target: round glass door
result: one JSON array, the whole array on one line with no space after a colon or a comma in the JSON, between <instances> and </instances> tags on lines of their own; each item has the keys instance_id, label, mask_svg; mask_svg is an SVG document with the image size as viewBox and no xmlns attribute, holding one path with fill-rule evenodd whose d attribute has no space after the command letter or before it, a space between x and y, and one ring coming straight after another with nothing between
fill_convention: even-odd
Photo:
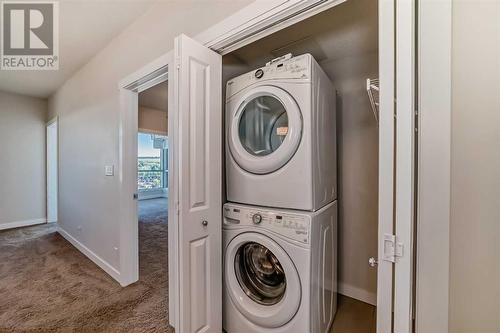
<instances>
[{"instance_id":1,"label":"round glass door","mask_svg":"<svg viewBox=\"0 0 500 333\"><path fill-rule=\"evenodd\" d=\"M257 174L265 174L273 172L284 166L292 157L298 148L302 133L302 118L299 107L291 95L279 88L272 86L259 86L246 93L239 99L228 105L231 112L228 122L229 129L228 138L230 151L236 163L246 171Z\"/></svg>"},{"instance_id":2,"label":"round glass door","mask_svg":"<svg viewBox=\"0 0 500 333\"><path fill-rule=\"evenodd\" d=\"M253 323L259 326L272 328L281 327L290 321L295 315L299 308L302 295L302 290L299 275L292 260L282 247L272 239L262 234L253 232L244 232L236 236L230 241L225 250L225 272L224 276L226 289L230 300L240 313Z\"/></svg>"},{"instance_id":3,"label":"round glass door","mask_svg":"<svg viewBox=\"0 0 500 333\"><path fill-rule=\"evenodd\" d=\"M242 245L237 251L234 262L234 267L237 279L239 284L247 296L256 302L263 305L273 305L278 303L284 296L286 289L286 281L284 269L275 255L269 249L262 245L254 242L249 242Z\"/></svg>"},{"instance_id":4,"label":"round glass door","mask_svg":"<svg viewBox=\"0 0 500 333\"><path fill-rule=\"evenodd\" d=\"M288 117L286 109L278 99L272 96L265 95L256 97L246 104L243 109L240 119L239 128L239 138L243 146L247 152L255 156L265 156L271 154L279 148L285 139L288 132Z\"/></svg>"}]
</instances>

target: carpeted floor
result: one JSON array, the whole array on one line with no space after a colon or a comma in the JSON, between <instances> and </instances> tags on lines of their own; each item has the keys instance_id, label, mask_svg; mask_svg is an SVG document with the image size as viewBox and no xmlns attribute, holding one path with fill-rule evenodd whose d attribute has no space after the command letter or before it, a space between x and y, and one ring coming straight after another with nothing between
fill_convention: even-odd
<instances>
[{"instance_id":1,"label":"carpeted floor","mask_svg":"<svg viewBox=\"0 0 500 333\"><path fill-rule=\"evenodd\" d=\"M145 223L158 222L162 222L166 223L166 218L168 215L168 198L155 198L157 199L138 200L138 212L140 220Z\"/></svg>"},{"instance_id":2,"label":"carpeted floor","mask_svg":"<svg viewBox=\"0 0 500 333\"><path fill-rule=\"evenodd\" d=\"M168 325L168 303L167 230L166 215L144 214L140 219L139 227L140 247L140 278L138 282L125 288L122 287L57 233L54 225L43 225L0 232L0 332L174 332Z\"/></svg>"}]
</instances>

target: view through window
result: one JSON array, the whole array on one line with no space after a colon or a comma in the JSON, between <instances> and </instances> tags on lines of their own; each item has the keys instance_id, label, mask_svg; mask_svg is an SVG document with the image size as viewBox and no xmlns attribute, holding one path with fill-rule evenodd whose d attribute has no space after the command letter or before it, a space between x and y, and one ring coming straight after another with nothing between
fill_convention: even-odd
<instances>
[{"instance_id":1,"label":"view through window","mask_svg":"<svg viewBox=\"0 0 500 333\"><path fill-rule=\"evenodd\" d=\"M146 133L138 133L138 189L141 191L145 191L159 189L168 187L167 182L167 164L168 166L167 158L168 154L167 137L159 135Z\"/></svg>"}]
</instances>

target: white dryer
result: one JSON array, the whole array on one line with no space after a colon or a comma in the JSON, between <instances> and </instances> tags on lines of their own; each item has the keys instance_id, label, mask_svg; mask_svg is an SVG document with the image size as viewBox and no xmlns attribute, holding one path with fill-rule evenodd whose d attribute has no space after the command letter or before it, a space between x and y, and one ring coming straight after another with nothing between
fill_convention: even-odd
<instances>
[{"instance_id":1,"label":"white dryer","mask_svg":"<svg viewBox=\"0 0 500 333\"><path fill-rule=\"evenodd\" d=\"M289 210L279 210L235 204L224 204L223 238L224 262L223 327L227 333L289 333L293 332L308 333L328 333L336 311L337 291L337 275L336 271L337 257L337 200L315 212L300 212Z\"/></svg>"},{"instance_id":2,"label":"white dryer","mask_svg":"<svg viewBox=\"0 0 500 333\"><path fill-rule=\"evenodd\" d=\"M310 54L293 57L284 57L263 67L228 81L226 89L226 154L227 200L232 202L272 207L314 211L336 199L336 91L328 77Z\"/></svg>"}]
</instances>

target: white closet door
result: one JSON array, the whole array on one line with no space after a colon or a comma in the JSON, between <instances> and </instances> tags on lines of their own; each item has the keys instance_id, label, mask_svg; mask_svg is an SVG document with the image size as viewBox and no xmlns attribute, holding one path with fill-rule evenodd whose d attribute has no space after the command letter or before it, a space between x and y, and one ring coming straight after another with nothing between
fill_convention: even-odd
<instances>
[{"instance_id":1,"label":"white closet door","mask_svg":"<svg viewBox=\"0 0 500 333\"><path fill-rule=\"evenodd\" d=\"M415 29L414 0L397 1L391 0L380 0L379 5L379 56L380 88L379 179L379 251L377 302L377 332L382 333L396 332L401 333L412 333L413 295L413 256L414 200L415 187L414 180L415 154L414 156L415 118L414 106L415 90L414 61L415 55L415 44L414 33Z\"/></svg>"},{"instance_id":2,"label":"white closet door","mask_svg":"<svg viewBox=\"0 0 500 333\"><path fill-rule=\"evenodd\" d=\"M416 53L415 42L416 23L415 18L415 0L397 1L396 12L396 107L397 111L396 132L396 190L395 229L397 240L402 246L401 256L396 261L394 279L394 332L401 333L411 333L413 329L412 321L413 317L414 263L414 243L415 195L416 191L415 178L415 109L415 57Z\"/></svg>"},{"instance_id":3,"label":"white closet door","mask_svg":"<svg viewBox=\"0 0 500 333\"><path fill-rule=\"evenodd\" d=\"M222 57L183 34L175 39L175 56L172 81L174 91L173 112L178 125L174 140L178 153L178 223L177 227L178 265L178 307L176 331L184 333L199 332L222 332L222 241L221 237L222 215L222 76Z\"/></svg>"},{"instance_id":4,"label":"white closet door","mask_svg":"<svg viewBox=\"0 0 500 333\"><path fill-rule=\"evenodd\" d=\"M394 102L395 72L394 68L395 62L394 54L395 50L395 17L394 12L395 0L381 0L379 4L379 80L380 86L379 103L379 204L378 251L377 294L377 333L392 333L393 307L393 274L394 264L392 258L385 257L386 251L391 248L394 231L394 203L395 199L394 186L394 177L395 171L394 164L395 158L394 154L395 142L394 135L395 131L394 116L395 107Z\"/></svg>"}]
</instances>

